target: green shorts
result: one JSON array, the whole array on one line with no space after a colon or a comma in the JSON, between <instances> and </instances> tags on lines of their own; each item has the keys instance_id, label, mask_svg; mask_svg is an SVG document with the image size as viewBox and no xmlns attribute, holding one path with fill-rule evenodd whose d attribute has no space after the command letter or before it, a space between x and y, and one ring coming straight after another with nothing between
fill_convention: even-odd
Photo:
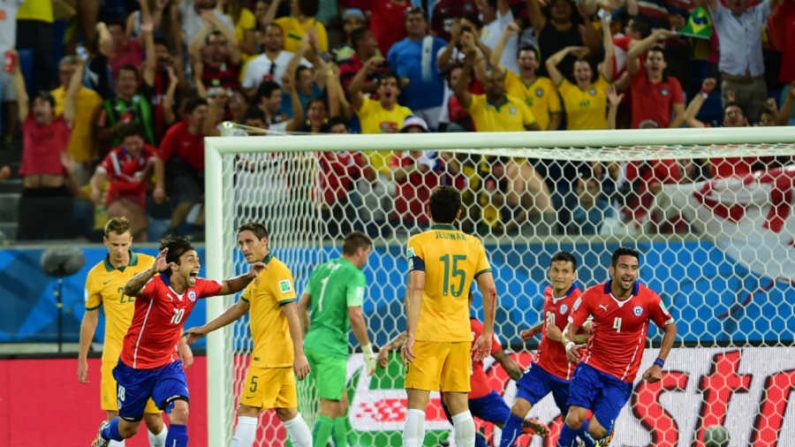
<instances>
[{"instance_id":1,"label":"green shorts","mask_svg":"<svg viewBox=\"0 0 795 447\"><path fill-rule=\"evenodd\" d=\"M340 401L345 390L346 380L347 358L335 356L331 356L314 350L309 349L305 351L311 370L311 375L314 379L319 398L329 400Z\"/></svg>"}]
</instances>

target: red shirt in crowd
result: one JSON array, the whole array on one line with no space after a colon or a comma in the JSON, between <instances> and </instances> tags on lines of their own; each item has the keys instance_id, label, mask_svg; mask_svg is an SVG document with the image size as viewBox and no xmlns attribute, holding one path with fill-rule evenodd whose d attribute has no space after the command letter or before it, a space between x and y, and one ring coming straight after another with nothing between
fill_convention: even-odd
<instances>
[{"instance_id":1,"label":"red shirt in crowd","mask_svg":"<svg viewBox=\"0 0 795 447\"><path fill-rule=\"evenodd\" d=\"M395 217L406 223L428 223L430 218L425 206L433 189L440 185L448 185L453 186L460 190L466 188L466 179L464 175L447 172L443 160L432 152L404 151L390 159L390 165L393 169L399 167L424 166L428 168L425 172L415 169L403 182L396 182L396 191L394 204L395 208Z\"/></svg>"},{"instance_id":2,"label":"red shirt in crowd","mask_svg":"<svg viewBox=\"0 0 795 447\"><path fill-rule=\"evenodd\" d=\"M473 351L472 372L470 379L471 390L468 395L468 399L475 399L483 397L489 394L493 391L489 384L483 368L483 361L474 361L474 353ZM475 318L470 317L470 323L473 340L477 340L482 333L483 329L482 323ZM502 346L496 335L493 335L492 344L490 355L496 354L502 350Z\"/></svg>"},{"instance_id":3,"label":"red shirt in crowd","mask_svg":"<svg viewBox=\"0 0 795 447\"><path fill-rule=\"evenodd\" d=\"M194 307L198 299L214 296L220 293L222 286L220 282L198 278L194 286L187 289L181 294L177 294L170 286L170 279L164 274L159 274L148 281L135 300L135 307L132 322L124 338L120 360L130 367L137 369L153 369L172 363L178 359L177 346L184 324Z\"/></svg>"},{"instance_id":4,"label":"red shirt in crowd","mask_svg":"<svg viewBox=\"0 0 795 447\"><path fill-rule=\"evenodd\" d=\"M646 344L649 322L654 322L658 327L663 328L674 321L657 294L647 287L636 282L631 297L621 302L611 294L611 281L588 288L574 306L569 322L577 326L582 326L589 316L593 316L592 328L582 361L596 369L626 382L632 383L638 371Z\"/></svg>"},{"instance_id":5,"label":"red shirt in crowd","mask_svg":"<svg viewBox=\"0 0 795 447\"><path fill-rule=\"evenodd\" d=\"M121 198L132 200L140 206L145 208L145 203L148 175L151 171L156 158L156 149L148 145L144 145L139 155L135 157L122 146L111 150L98 167L97 171L106 174L110 182L107 197L107 205Z\"/></svg>"},{"instance_id":6,"label":"red shirt in crowd","mask_svg":"<svg viewBox=\"0 0 795 447\"><path fill-rule=\"evenodd\" d=\"M377 41L380 50L383 55L387 55L389 50L394 43L406 37L405 20L405 12L412 7L409 1L403 1L400 5L391 0L376 0L372 2L371 11L370 28Z\"/></svg>"},{"instance_id":7,"label":"red shirt in crowd","mask_svg":"<svg viewBox=\"0 0 795 447\"><path fill-rule=\"evenodd\" d=\"M667 128L670 124L674 104L684 104L684 97L680 83L676 78L669 76L658 82L653 82L649 80L646 69L642 68L631 78L632 104L632 128L640 128L641 123L645 121L654 121L658 128Z\"/></svg>"},{"instance_id":8,"label":"red shirt in crowd","mask_svg":"<svg viewBox=\"0 0 795 447\"><path fill-rule=\"evenodd\" d=\"M194 135L189 132L189 126L187 121L183 120L175 124L168 130L161 143L159 151L160 158L166 163L174 154L181 159L189 166L198 171L204 171L204 135L201 133Z\"/></svg>"},{"instance_id":9,"label":"red shirt in crowd","mask_svg":"<svg viewBox=\"0 0 795 447\"><path fill-rule=\"evenodd\" d=\"M792 83L795 79L795 57L791 57L795 52L795 2L789 1L783 1L778 4L768 20L768 34L771 41L782 54L781 63L779 74L779 80L783 83Z\"/></svg>"},{"instance_id":10,"label":"red shirt in crowd","mask_svg":"<svg viewBox=\"0 0 795 447\"><path fill-rule=\"evenodd\" d=\"M240 86L240 79L241 63L224 62L218 65L204 62L202 72L202 83L208 91L213 88L219 87L231 90L239 90Z\"/></svg>"},{"instance_id":11,"label":"red shirt in crowd","mask_svg":"<svg viewBox=\"0 0 795 447\"><path fill-rule=\"evenodd\" d=\"M353 181L363 176L366 163L361 153L335 152L322 152L319 154L320 174L320 181L324 202L329 205L331 205L343 199L350 190Z\"/></svg>"},{"instance_id":12,"label":"red shirt in crowd","mask_svg":"<svg viewBox=\"0 0 795 447\"><path fill-rule=\"evenodd\" d=\"M123 47L113 52L109 59L109 63L114 80L118 78L118 73L120 68L125 65L130 65L134 67L140 67L143 62L145 54L144 48L137 39L129 39Z\"/></svg>"},{"instance_id":13,"label":"red shirt in crowd","mask_svg":"<svg viewBox=\"0 0 795 447\"><path fill-rule=\"evenodd\" d=\"M57 117L49 124L39 124L31 112L22 123L23 141L23 153L19 172L20 176L39 175L48 175L61 176L66 174L60 158L62 153L67 150L71 132L69 126L62 116Z\"/></svg>"},{"instance_id":14,"label":"red shirt in crowd","mask_svg":"<svg viewBox=\"0 0 795 447\"><path fill-rule=\"evenodd\" d=\"M544 319L541 342L538 351L538 358L537 365L550 374L564 380L570 380L577 364L568 362L565 348L561 342L549 339L546 334L548 324L553 324L563 332L568 322L568 318L576 302L581 297L581 292L575 284L563 296L555 299L552 287L547 287L544 291L544 300L543 311Z\"/></svg>"}]
</instances>

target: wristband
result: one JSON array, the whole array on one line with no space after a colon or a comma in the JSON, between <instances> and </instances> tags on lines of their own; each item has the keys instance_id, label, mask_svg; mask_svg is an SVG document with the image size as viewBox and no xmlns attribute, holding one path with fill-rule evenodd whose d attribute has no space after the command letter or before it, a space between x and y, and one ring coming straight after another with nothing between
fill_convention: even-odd
<instances>
[{"instance_id":1,"label":"wristband","mask_svg":"<svg viewBox=\"0 0 795 447\"><path fill-rule=\"evenodd\" d=\"M365 345L361 346L362 351L364 355L368 355L371 356L373 355L373 351L372 344L367 344L369 345Z\"/></svg>"},{"instance_id":2,"label":"wristband","mask_svg":"<svg viewBox=\"0 0 795 447\"><path fill-rule=\"evenodd\" d=\"M576 343L572 342L574 341L568 341L570 342L566 343L566 350L567 352L571 350L574 347L576 347Z\"/></svg>"},{"instance_id":3,"label":"wristband","mask_svg":"<svg viewBox=\"0 0 795 447\"><path fill-rule=\"evenodd\" d=\"M710 93L703 90L702 90L700 94L704 99L707 99Z\"/></svg>"},{"instance_id":4,"label":"wristband","mask_svg":"<svg viewBox=\"0 0 795 447\"><path fill-rule=\"evenodd\" d=\"M658 366L661 368L665 367L664 366L665 360L663 359L658 357L653 363L653 364Z\"/></svg>"}]
</instances>

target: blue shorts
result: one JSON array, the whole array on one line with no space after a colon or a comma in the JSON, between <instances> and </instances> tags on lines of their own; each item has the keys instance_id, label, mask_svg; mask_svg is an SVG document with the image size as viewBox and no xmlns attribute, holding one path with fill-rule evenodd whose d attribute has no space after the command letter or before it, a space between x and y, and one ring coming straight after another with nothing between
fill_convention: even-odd
<instances>
[{"instance_id":1,"label":"blue shorts","mask_svg":"<svg viewBox=\"0 0 795 447\"><path fill-rule=\"evenodd\" d=\"M137 421L142 419L147 400L151 397L157 406L168 413L173 407L173 401L178 400L189 401L189 394L186 379L182 367L181 361L176 361L162 367L153 369L134 369L119 361L112 373L117 382L117 396L119 416L123 419L130 421Z\"/></svg>"},{"instance_id":2,"label":"blue shorts","mask_svg":"<svg viewBox=\"0 0 795 447\"><path fill-rule=\"evenodd\" d=\"M576 406L592 410L594 416L609 434L612 431L614 424L622 409L631 396L632 390L632 384L621 380L609 374L600 371L584 363L580 363L577 367L570 384L570 396L568 402L568 406Z\"/></svg>"},{"instance_id":3,"label":"blue shorts","mask_svg":"<svg viewBox=\"0 0 795 447\"><path fill-rule=\"evenodd\" d=\"M510 416L511 410L500 395L495 391L491 391L491 393L482 397L468 400L468 404L469 410L473 416L485 421L497 424L504 424ZM452 423L452 419L448 409L442 399L442 406L448 420Z\"/></svg>"},{"instance_id":4,"label":"blue shorts","mask_svg":"<svg viewBox=\"0 0 795 447\"><path fill-rule=\"evenodd\" d=\"M570 382L552 375L537 364L533 363L530 368L520 379L517 383L517 398L522 398L535 405L548 394L552 393L556 405L560 410L561 414L564 418L568 410L569 390Z\"/></svg>"}]
</instances>

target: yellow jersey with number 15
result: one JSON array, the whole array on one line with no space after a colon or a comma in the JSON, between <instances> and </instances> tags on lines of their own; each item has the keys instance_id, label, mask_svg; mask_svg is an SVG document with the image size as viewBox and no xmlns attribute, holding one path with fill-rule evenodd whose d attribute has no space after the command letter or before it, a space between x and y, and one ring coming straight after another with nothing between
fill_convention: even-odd
<instances>
[{"instance_id":1,"label":"yellow jersey with number 15","mask_svg":"<svg viewBox=\"0 0 795 447\"><path fill-rule=\"evenodd\" d=\"M410 271L425 271L425 283L419 320L415 335L417 341L444 342L463 342L472 340L469 319L469 303L468 296L472 282L481 274L491 271L482 242L476 237L463 233L451 225L435 225L429 230L411 237L408 242L407 253Z\"/></svg>"},{"instance_id":2,"label":"yellow jersey with number 15","mask_svg":"<svg viewBox=\"0 0 795 447\"><path fill-rule=\"evenodd\" d=\"M155 260L152 256L130 252L130 263L125 267L117 269L111 265L108 258L94 266L89 272L86 278L85 289L85 306L87 311L95 310L102 306L105 314L105 331L102 360L116 363L120 355L124 337L131 323L135 306L135 298L124 295L122 291L126 282L136 275L146 270L152 266Z\"/></svg>"}]
</instances>

